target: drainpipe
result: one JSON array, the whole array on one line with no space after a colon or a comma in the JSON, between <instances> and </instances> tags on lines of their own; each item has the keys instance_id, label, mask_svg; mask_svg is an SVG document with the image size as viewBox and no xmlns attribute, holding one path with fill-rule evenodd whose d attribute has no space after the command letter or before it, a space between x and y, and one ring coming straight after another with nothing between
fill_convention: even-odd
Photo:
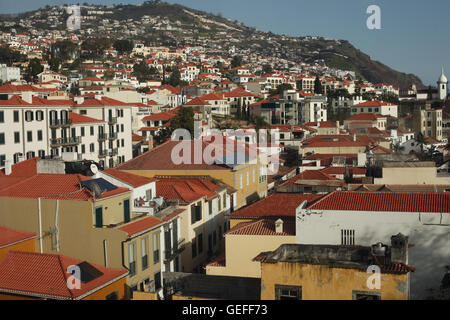
<instances>
[{"instance_id":1,"label":"drainpipe","mask_svg":"<svg viewBox=\"0 0 450 320\"><path fill-rule=\"evenodd\" d=\"M38 198L38 211L39 229L39 237L40 247L40 251L41 255L43 253L42 238L42 225L41 208L41 198Z\"/></svg>"},{"instance_id":2,"label":"drainpipe","mask_svg":"<svg viewBox=\"0 0 450 320\"><path fill-rule=\"evenodd\" d=\"M59 199L57 199L56 201L56 205L55 222L55 228L56 246L56 251L59 252L59 234L58 223L59 205Z\"/></svg>"}]
</instances>

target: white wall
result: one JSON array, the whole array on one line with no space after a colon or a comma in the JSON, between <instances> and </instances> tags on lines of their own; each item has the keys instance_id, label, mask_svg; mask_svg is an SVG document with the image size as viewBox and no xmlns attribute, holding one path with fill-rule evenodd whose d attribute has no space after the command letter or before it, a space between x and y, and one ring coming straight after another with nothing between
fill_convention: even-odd
<instances>
[{"instance_id":1,"label":"white wall","mask_svg":"<svg viewBox=\"0 0 450 320\"><path fill-rule=\"evenodd\" d=\"M348 229L355 230L355 244L367 246L380 242L389 245L391 236L401 233L409 237L409 243L415 245L409 249L409 264L417 269L411 275L411 299L427 298L430 288L438 289L441 281L446 271L445 266L450 264L450 213L422 213L392 212L371 212L298 210L296 231L298 244L341 244L341 229Z\"/></svg>"}]
</instances>

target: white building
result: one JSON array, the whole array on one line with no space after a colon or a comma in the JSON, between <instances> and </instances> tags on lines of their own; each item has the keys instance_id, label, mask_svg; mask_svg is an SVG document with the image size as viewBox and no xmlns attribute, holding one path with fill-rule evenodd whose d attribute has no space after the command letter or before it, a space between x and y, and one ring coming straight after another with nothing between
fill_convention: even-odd
<instances>
[{"instance_id":1,"label":"white building","mask_svg":"<svg viewBox=\"0 0 450 320\"><path fill-rule=\"evenodd\" d=\"M448 92L448 80L446 76L444 75L444 71L442 67L442 70L441 75L437 82L438 88L438 96L439 100L444 100L447 98Z\"/></svg>"},{"instance_id":2,"label":"white building","mask_svg":"<svg viewBox=\"0 0 450 320\"><path fill-rule=\"evenodd\" d=\"M32 158L37 156L42 157L50 155L58 156L62 153L62 149L66 146L76 145L78 140L70 136L69 127L69 113L71 102L70 100L46 100L28 95L23 99L15 95L11 99L0 101L0 167L4 167L7 160L12 163L16 163L22 160Z\"/></svg>"},{"instance_id":3,"label":"white building","mask_svg":"<svg viewBox=\"0 0 450 320\"><path fill-rule=\"evenodd\" d=\"M9 67L5 64L1 64L0 67L0 80L3 82L17 81L21 79L20 72L20 68L16 67Z\"/></svg>"},{"instance_id":4,"label":"white building","mask_svg":"<svg viewBox=\"0 0 450 320\"><path fill-rule=\"evenodd\" d=\"M442 280L450 260L450 206L450 193L409 193L337 191L330 193L307 208L300 206L297 210L297 224L296 231L298 243L305 244L360 245L367 246L377 242L389 243L391 236L400 233L409 237L410 244L408 264L414 266L416 270L411 276L411 299L417 299L426 298L431 294L431 290L439 289Z\"/></svg>"},{"instance_id":5,"label":"white building","mask_svg":"<svg viewBox=\"0 0 450 320\"><path fill-rule=\"evenodd\" d=\"M398 106L390 103L377 100L368 101L354 105L352 106L351 111L351 115L362 113L372 113L384 116L391 116L397 118L398 116Z\"/></svg>"},{"instance_id":6,"label":"white building","mask_svg":"<svg viewBox=\"0 0 450 320\"><path fill-rule=\"evenodd\" d=\"M104 122L104 126L98 126L98 132L94 131L94 136L98 136L94 151L98 153L99 163L108 168L110 168L127 161L132 158L132 124L131 105L105 97L98 99L85 99L80 97L75 99L76 101L72 108L73 112L93 118Z\"/></svg>"}]
</instances>

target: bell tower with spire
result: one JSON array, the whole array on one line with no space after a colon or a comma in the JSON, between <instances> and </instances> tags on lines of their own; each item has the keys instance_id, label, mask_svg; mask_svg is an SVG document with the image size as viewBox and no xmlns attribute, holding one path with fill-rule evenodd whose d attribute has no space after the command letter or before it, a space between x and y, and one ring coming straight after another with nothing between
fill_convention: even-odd
<instances>
[{"instance_id":1,"label":"bell tower with spire","mask_svg":"<svg viewBox=\"0 0 450 320\"><path fill-rule=\"evenodd\" d=\"M448 92L448 80L446 76L444 74L444 69L442 66L442 70L441 75L438 81L437 80L438 90L438 97L440 100L444 100L447 98Z\"/></svg>"}]
</instances>

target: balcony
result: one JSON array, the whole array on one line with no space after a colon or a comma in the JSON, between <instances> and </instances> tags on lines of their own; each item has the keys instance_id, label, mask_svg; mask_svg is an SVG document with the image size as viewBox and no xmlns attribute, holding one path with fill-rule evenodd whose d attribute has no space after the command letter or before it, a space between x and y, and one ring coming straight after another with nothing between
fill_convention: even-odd
<instances>
[{"instance_id":1,"label":"balcony","mask_svg":"<svg viewBox=\"0 0 450 320\"><path fill-rule=\"evenodd\" d=\"M112 149L109 149L108 152L108 156L114 156L118 154L118 149L116 148Z\"/></svg>"},{"instance_id":2,"label":"balcony","mask_svg":"<svg viewBox=\"0 0 450 320\"><path fill-rule=\"evenodd\" d=\"M117 123L117 117L109 117L108 119L108 123L109 125L113 125Z\"/></svg>"},{"instance_id":3,"label":"balcony","mask_svg":"<svg viewBox=\"0 0 450 320\"><path fill-rule=\"evenodd\" d=\"M177 244L173 246L170 250L167 249L164 251L165 263L169 263L171 261L184 251L185 247L185 239L180 239L177 243Z\"/></svg>"},{"instance_id":4,"label":"balcony","mask_svg":"<svg viewBox=\"0 0 450 320\"><path fill-rule=\"evenodd\" d=\"M70 119L51 119L49 125L50 128L55 128L59 127L70 126L71 122Z\"/></svg>"},{"instance_id":5,"label":"balcony","mask_svg":"<svg viewBox=\"0 0 450 320\"><path fill-rule=\"evenodd\" d=\"M108 151L106 150L99 150L99 158L104 158L108 155Z\"/></svg>"},{"instance_id":6,"label":"balcony","mask_svg":"<svg viewBox=\"0 0 450 320\"><path fill-rule=\"evenodd\" d=\"M117 138L117 133L109 133L108 138L110 140L116 140Z\"/></svg>"},{"instance_id":7,"label":"balcony","mask_svg":"<svg viewBox=\"0 0 450 320\"><path fill-rule=\"evenodd\" d=\"M70 146L72 146L77 145L81 143L81 137L68 137L66 138L62 138L50 139L51 141L50 140L51 147Z\"/></svg>"},{"instance_id":8,"label":"balcony","mask_svg":"<svg viewBox=\"0 0 450 320\"><path fill-rule=\"evenodd\" d=\"M98 136L98 140L101 141L105 141L108 137L109 136L105 133L99 133Z\"/></svg>"}]
</instances>

